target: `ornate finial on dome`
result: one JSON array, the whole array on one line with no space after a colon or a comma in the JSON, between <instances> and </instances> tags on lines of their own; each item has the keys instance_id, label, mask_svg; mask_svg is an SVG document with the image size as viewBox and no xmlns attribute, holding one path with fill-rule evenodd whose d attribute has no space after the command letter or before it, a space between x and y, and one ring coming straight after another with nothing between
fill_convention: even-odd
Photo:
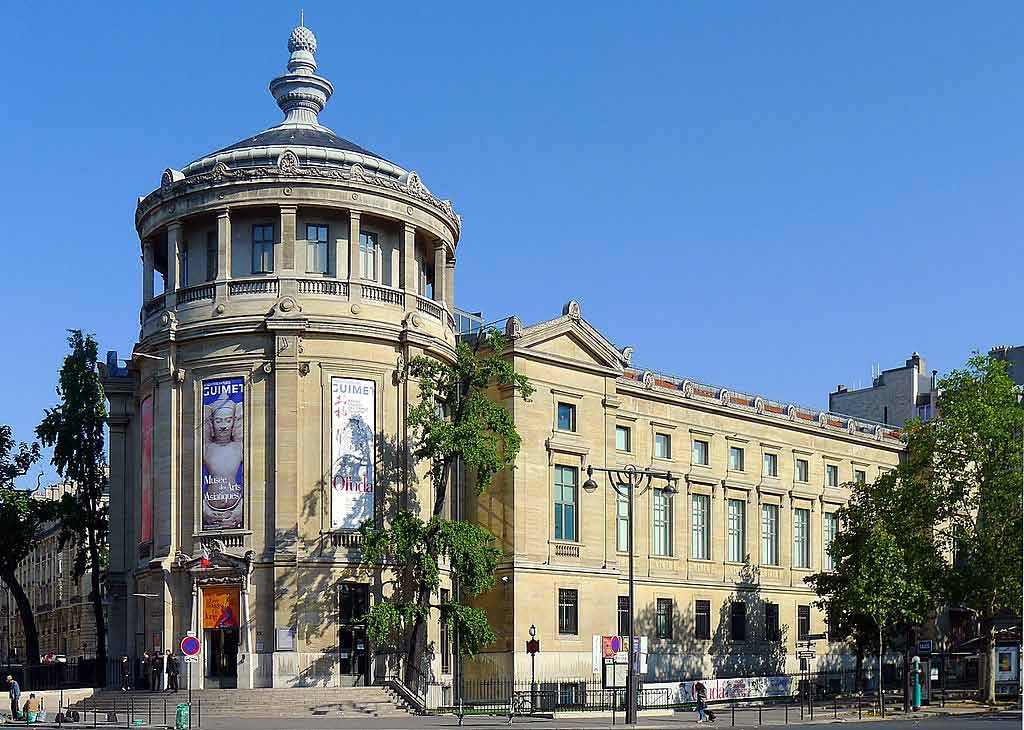
<instances>
[{"instance_id":1,"label":"ornate finial on dome","mask_svg":"<svg viewBox=\"0 0 1024 730\"><path fill-rule=\"evenodd\" d=\"M282 125L289 125L320 127L317 116L333 92L333 87L328 80L316 75L317 65L314 55L317 49L317 40L312 31L304 25L304 17L300 15L300 25L293 29L288 40L288 49L291 55L287 66L289 73L273 80L270 85L270 90L286 117Z\"/></svg>"}]
</instances>

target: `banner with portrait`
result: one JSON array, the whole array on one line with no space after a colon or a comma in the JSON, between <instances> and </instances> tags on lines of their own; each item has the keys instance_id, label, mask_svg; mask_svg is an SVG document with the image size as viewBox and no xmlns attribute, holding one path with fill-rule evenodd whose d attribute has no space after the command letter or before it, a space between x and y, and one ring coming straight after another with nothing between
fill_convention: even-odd
<instances>
[{"instance_id":1,"label":"banner with portrait","mask_svg":"<svg viewBox=\"0 0 1024 730\"><path fill-rule=\"evenodd\" d=\"M140 410L141 432L141 482L140 486L141 504L141 522L139 536L139 542L143 544L153 540L153 500L152 481L153 477L152 466L153 444L153 397L146 397L141 404Z\"/></svg>"},{"instance_id":2,"label":"banner with portrait","mask_svg":"<svg viewBox=\"0 0 1024 730\"><path fill-rule=\"evenodd\" d=\"M355 529L374 515L374 494L375 478L374 469L376 422L375 405L375 381L335 377L331 381L331 529Z\"/></svg>"},{"instance_id":3,"label":"banner with portrait","mask_svg":"<svg viewBox=\"0 0 1024 730\"><path fill-rule=\"evenodd\" d=\"M202 465L202 527L204 531L243 528L244 476L244 380L240 376L202 381L202 426L203 442Z\"/></svg>"}]
</instances>

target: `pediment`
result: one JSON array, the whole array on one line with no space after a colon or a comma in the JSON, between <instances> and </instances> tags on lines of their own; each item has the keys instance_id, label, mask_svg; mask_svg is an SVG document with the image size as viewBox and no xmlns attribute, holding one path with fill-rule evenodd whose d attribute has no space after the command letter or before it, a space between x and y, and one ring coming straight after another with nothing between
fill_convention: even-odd
<instances>
[{"instance_id":1,"label":"pediment","mask_svg":"<svg viewBox=\"0 0 1024 730\"><path fill-rule=\"evenodd\" d=\"M525 329L513 344L517 352L530 351L562 362L578 364L583 367L613 370L620 375L625 364L624 355L596 329L584 320L566 315Z\"/></svg>"}]
</instances>

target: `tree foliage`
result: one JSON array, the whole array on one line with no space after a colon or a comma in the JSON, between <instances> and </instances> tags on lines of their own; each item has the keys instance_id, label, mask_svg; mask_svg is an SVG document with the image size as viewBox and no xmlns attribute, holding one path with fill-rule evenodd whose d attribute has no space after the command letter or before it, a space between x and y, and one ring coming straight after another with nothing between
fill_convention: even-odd
<instances>
[{"instance_id":1,"label":"tree foliage","mask_svg":"<svg viewBox=\"0 0 1024 730\"><path fill-rule=\"evenodd\" d=\"M38 663L40 654L38 634L30 602L17 576L17 567L30 553L42 524L56 515L55 504L49 501L33 499L31 491L16 488L16 480L27 473L31 467L40 457L39 444L15 443L11 427L0 424L0 524L4 527L0 534L0 577L7 586L15 600L22 623L26 639L26 660L31 663Z\"/></svg>"},{"instance_id":2,"label":"tree foliage","mask_svg":"<svg viewBox=\"0 0 1024 730\"><path fill-rule=\"evenodd\" d=\"M510 412L487 395L490 388L509 388L527 399L533 392L532 386L503 355L507 342L496 330L485 330L476 338L475 347L460 342L452 364L421 356L410 361L407 374L419 384L419 401L409 409L407 419L413 434L412 457L428 465L434 500L427 518L409 510L399 510L387 525L368 522L361 527L364 561L395 573L392 594L372 607L368 617L368 634L375 643L393 646L407 641L407 680L417 671L424 642L426 621L433 609L458 633L461 653L472 656L496 638L483 611L461 603L456 597L443 603L438 599L442 570L445 565L458 580L462 592L472 597L491 588L501 552L493 535L478 525L443 517L454 467L459 463L479 493L486 489L497 472L513 464L522 444Z\"/></svg>"},{"instance_id":3,"label":"tree foliage","mask_svg":"<svg viewBox=\"0 0 1024 730\"><path fill-rule=\"evenodd\" d=\"M1022 502L1024 410L1018 389L1007 376L1004 363L992 357L974 355L963 370L955 370L938 382L937 418L928 422L912 421L902 430L907 449L902 464L872 484L853 484L850 503L839 512L843 527L830 548L836 570L807 578L819 596L818 604L832 616L837 629L853 640L864 640L866 617L878 626L875 611L886 608L889 626L920 624L940 605L969 606L988 627L1000 610L1020 611L1022 563ZM869 603L889 599L864 595L864 590L885 586L888 580L892 599L882 606ZM880 572L888 562L906 567L903 575ZM994 659L989 651L989 687L994 693Z\"/></svg>"},{"instance_id":4,"label":"tree foliage","mask_svg":"<svg viewBox=\"0 0 1024 730\"><path fill-rule=\"evenodd\" d=\"M99 378L97 341L90 335L84 335L80 330L71 330L68 340L70 351L61 368L56 392L60 402L46 412L36 434L44 445L53 447L52 463L61 477L75 486L73 494L68 495L61 501L62 541L72 541L76 549L75 570L80 577L88 567L91 571L90 598L97 628L96 648L98 672L106 665L106 632L101 585L109 529L108 512L104 497L107 483L104 435L107 419L105 395Z\"/></svg>"}]
</instances>

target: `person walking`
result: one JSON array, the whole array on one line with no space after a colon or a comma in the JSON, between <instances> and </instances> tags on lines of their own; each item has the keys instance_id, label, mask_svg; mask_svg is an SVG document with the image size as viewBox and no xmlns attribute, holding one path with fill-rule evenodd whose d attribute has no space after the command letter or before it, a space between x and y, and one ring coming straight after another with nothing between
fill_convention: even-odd
<instances>
[{"instance_id":1,"label":"person walking","mask_svg":"<svg viewBox=\"0 0 1024 730\"><path fill-rule=\"evenodd\" d=\"M17 720L20 716L19 712L21 691L18 682L10 675L6 675L6 681L8 685L12 720Z\"/></svg>"},{"instance_id":2,"label":"person walking","mask_svg":"<svg viewBox=\"0 0 1024 730\"><path fill-rule=\"evenodd\" d=\"M162 655L155 651L154 652L150 659L151 692L158 692L160 689L160 679L162 672L163 666Z\"/></svg>"},{"instance_id":3,"label":"person walking","mask_svg":"<svg viewBox=\"0 0 1024 730\"><path fill-rule=\"evenodd\" d=\"M166 652L167 691L177 692L179 688L178 685L178 678L180 669L179 665L179 661L176 655L169 649Z\"/></svg>"},{"instance_id":4,"label":"person walking","mask_svg":"<svg viewBox=\"0 0 1024 730\"><path fill-rule=\"evenodd\" d=\"M120 669L121 673L121 690L124 692L130 691L131 687L131 680L132 670L131 663L127 655L123 655L121 659L121 665Z\"/></svg>"},{"instance_id":5,"label":"person walking","mask_svg":"<svg viewBox=\"0 0 1024 730\"><path fill-rule=\"evenodd\" d=\"M693 687L693 694L696 701L696 707L698 715L697 723L701 723L707 721L707 717L705 711L707 692L705 685L701 682L697 681Z\"/></svg>"}]
</instances>

